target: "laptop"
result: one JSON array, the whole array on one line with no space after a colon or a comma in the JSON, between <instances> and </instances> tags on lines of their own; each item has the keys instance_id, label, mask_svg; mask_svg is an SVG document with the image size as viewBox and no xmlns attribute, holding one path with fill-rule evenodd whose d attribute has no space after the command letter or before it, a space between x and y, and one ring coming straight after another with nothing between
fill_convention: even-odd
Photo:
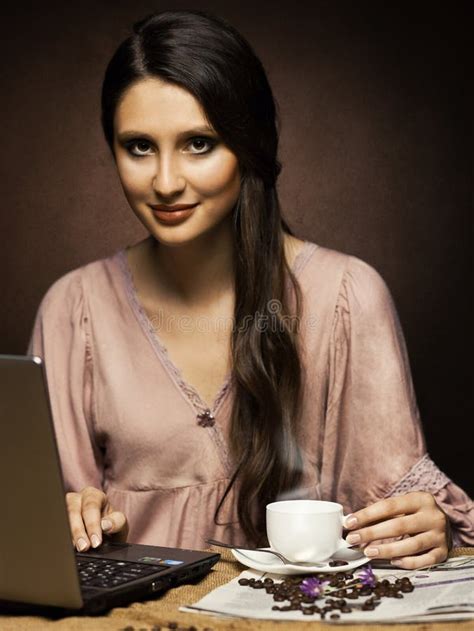
<instances>
[{"instance_id":1,"label":"laptop","mask_svg":"<svg viewBox=\"0 0 474 631\"><path fill-rule=\"evenodd\" d=\"M200 551L127 543L104 542L100 547L81 553L77 552L72 543L61 470L43 361L37 356L0 355L0 496L2 500L0 523L0 613L20 613L59 617L66 615L99 615L117 606L155 597L167 589L185 582L192 582L205 575L220 558L219 554Z\"/></svg>"}]
</instances>

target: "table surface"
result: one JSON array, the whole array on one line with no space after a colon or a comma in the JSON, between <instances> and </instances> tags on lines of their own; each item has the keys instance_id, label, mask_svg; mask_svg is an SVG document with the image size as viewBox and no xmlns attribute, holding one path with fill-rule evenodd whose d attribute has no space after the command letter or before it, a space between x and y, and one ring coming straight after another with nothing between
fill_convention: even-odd
<instances>
[{"instance_id":1,"label":"table surface","mask_svg":"<svg viewBox=\"0 0 474 631\"><path fill-rule=\"evenodd\" d=\"M236 561L228 550L224 550L220 561L211 572L196 585L185 585L170 590L159 598L151 601L134 603L126 607L115 608L106 615L98 617L69 617L53 621L42 617L30 616L0 616L0 631L40 631L44 630L79 631L156 631L170 628L170 623L177 623L179 629L188 631L190 626L199 631L238 631L242 630L269 631L277 626L283 631L281 624L270 620L264 621L240 618L220 618L204 615L179 612L178 607L194 603L210 591L234 578L245 568ZM341 628L347 631L377 631L382 629L386 631L428 631L432 629L438 631L457 630L474 631L474 620L458 622L423 623L386 625L374 624L346 624ZM294 622L285 621L285 629L308 631L308 622L311 622L311 631L328 629L328 625L312 618L310 621ZM456 548L450 556L474 555L474 548Z\"/></svg>"}]
</instances>

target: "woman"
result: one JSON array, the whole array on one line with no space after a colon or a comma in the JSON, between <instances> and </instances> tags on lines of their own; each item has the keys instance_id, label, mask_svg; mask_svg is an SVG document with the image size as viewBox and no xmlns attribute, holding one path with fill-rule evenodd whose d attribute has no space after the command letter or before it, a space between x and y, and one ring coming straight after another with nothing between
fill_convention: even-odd
<instances>
[{"instance_id":1,"label":"woman","mask_svg":"<svg viewBox=\"0 0 474 631\"><path fill-rule=\"evenodd\" d=\"M280 170L275 105L264 69L246 41L225 21L195 10L155 14L135 25L134 33L121 44L108 66L102 90L102 122L126 198L150 236L139 243L66 274L49 289L39 309L28 352L44 357L67 495L73 541L79 551L99 546L104 536L158 545L203 547L208 536L240 543L262 543L265 531L265 505L276 498L305 497L339 501L353 514L347 524L352 531L347 540L364 545L367 556L388 558L401 567L414 568L446 559L451 524L455 543L474 544L472 500L437 468L426 452L402 332L389 291L379 274L362 260L295 238L281 216L275 184Z\"/></svg>"}]
</instances>

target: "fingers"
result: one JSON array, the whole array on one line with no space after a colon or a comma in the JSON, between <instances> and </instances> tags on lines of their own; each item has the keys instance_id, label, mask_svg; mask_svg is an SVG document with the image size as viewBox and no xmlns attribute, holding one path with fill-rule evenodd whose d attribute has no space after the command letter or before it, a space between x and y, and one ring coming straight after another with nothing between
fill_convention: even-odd
<instances>
[{"instance_id":1,"label":"fingers","mask_svg":"<svg viewBox=\"0 0 474 631\"><path fill-rule=\"evenodd\" d=\"M110 509L106 495L98 489L91 487L86 487L79 493L66 493L66 502L73 542L79 552L87 551L91 545L95 548L101 544L102 540L102 531L100 523L102 512L106 507Z\"/></svg>"},{"instance_id":2,"label":"fingers","mask_svg":"<svg viewBox=\"0 0 474 631\"><path fill-rule=\"evenodd\" d=\"M90 544L84 526L81 513L82 498L80 493L71 493L66 493L66 502L71 531L72 535L73 545L75 545L78 551L84 551Z\"/></svg>"},{"instance_id":3,"label":"fingers","mask_svg":"<svg viewBox=\"0 0 474 631\"><path fill-rule=\"evenodd\" d=\"M401 515L395 513L394 518L388 515L389 511L400 509L399 503L384 500L364 509L366 515L371 513L370 508L374 507L378 510L387 510L387 516L385 520L360 528L355 532L351 526L351 531L346 538L347 542L352 545L356 544L363 545L375 540L401 537L421 533L425 533L431 530L441 533L445 541L447 520L446 516L439 508L431 495L427 494L431 499L431 501L424 499L424 493L413 493L409 495L419 496L420 506L416 512ZM403 495L399 498L389 498L395 500L402 499ZM413 504L408 504L412 508Z\"/></svg>"},{"instance_id":4,"label":"fingers","mask_svg":"<svg viewBox=\"0 0 474 631\"><path fill-rule=\"evenodd\" d=\"M432 495L426 492L411 492L403 495L387 498L378 501L346 517L346 528L352 530L356 529L375 522L385 520L396 515L415 513L423 507L436 507L435 501Z\"/></svg>"},{"instance_id":5,"label":"fingers","mask_svg":"<svg viewBox=\"0 0 474 631\"><path fill-rule=\"evenodd\" d=\"M431 530L397 541L387 543L379 542L369 544L364 550L365 555L372 558L379 558L390 559L410 556L434 549L438 549L443 553L445 547L447 555L447 547L442 533L436 530Z\"/></svg>"},{"instance_id":6,"label":"fingers","mask_svg":"<svg viewBox=\"0 0 474 631\"><path fill-rule=\"evenodd\" d=\"M392 559L391 563L396 567L409 570L422 568L446 561L448 554L448 549L446 545L440 547L434 548L423 554L412 556L406 556L402 558Z\"/></svg>"},{"instance_id":7,"label":"fingers","mask_svg":"<svg viewBox=\"0 0 474 631\"><path fill-rule=\"evenodd\" d=\"M102 542L102 532L101 523L102 512L107 502L107 497L103 491L92 487L87 487L81 492L82 498L82 517L89 540L93 548L97 548Z\"/></svg>"},{"instance_id":8,"label":"fingers","mask_svg":"<svg viewBox=\"0 0 474 631\"><path fill-rule=\"evenodd\" d=\"M346 539L349 544L364 544L376 540L402 536L406 534L415 534L430 530L433 526L433 514L430 510L418 513L396 517L358 530L349 534Z\"/></svg>"}]
</instances>

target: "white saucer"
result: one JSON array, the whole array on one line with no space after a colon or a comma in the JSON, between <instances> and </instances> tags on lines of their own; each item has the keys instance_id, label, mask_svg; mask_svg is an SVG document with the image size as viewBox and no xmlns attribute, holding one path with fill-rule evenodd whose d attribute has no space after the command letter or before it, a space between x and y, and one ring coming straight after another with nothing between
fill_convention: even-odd
<instances>
[{"instance_id":1,"label":"white saucer","mask_svg":"<svg viewBox=\"0 0 474 631\"><path fill-rule=\"evenodd\" d=\"M284 575L289 575L311 573L334 573L342 571L350 571L372 560L365 556L360 550L352 549L344 546L335 553L324 564L315 566L308 563L283 564L278 557L272 554L268 554L262 551L247 551L236 549L232 549L232 553L237 560L244 565L250 568L265 572ZM329 565L329 561L342 560L347 561L347 565L333 567Z\"/></svg>"}]
</instances>

